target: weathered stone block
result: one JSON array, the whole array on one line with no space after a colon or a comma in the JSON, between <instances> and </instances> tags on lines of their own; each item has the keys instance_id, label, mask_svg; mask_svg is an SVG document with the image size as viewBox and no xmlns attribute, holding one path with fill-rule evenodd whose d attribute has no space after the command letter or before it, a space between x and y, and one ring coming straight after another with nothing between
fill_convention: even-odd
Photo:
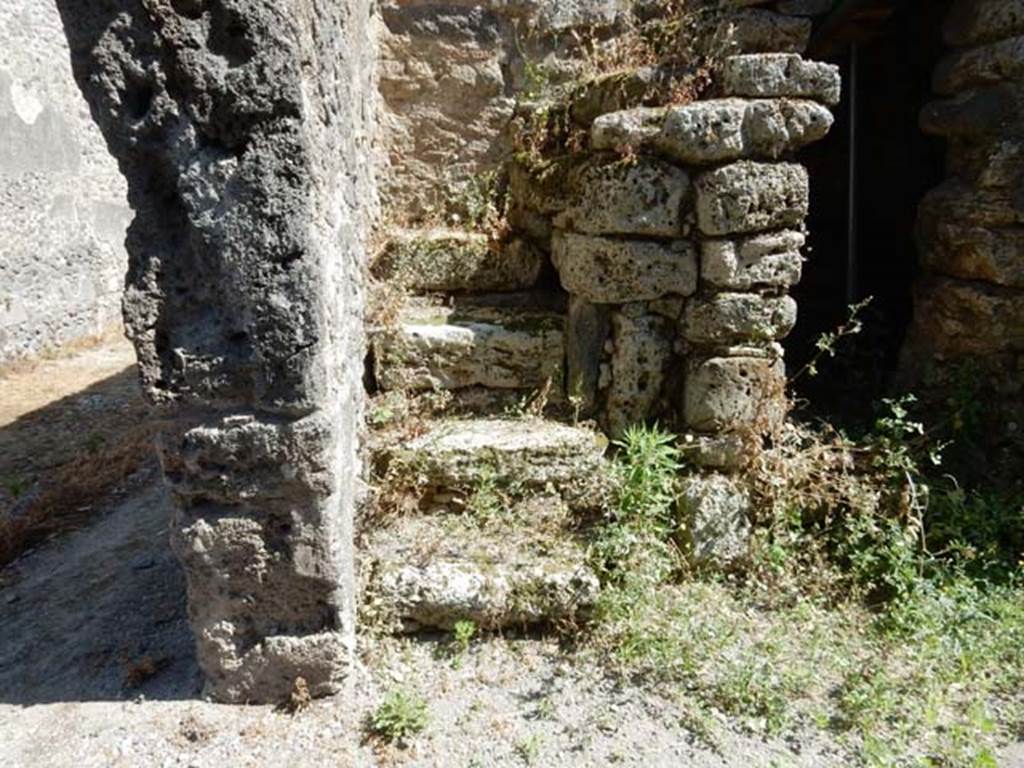
<instances>
[{"instance_id":1,"label":"weathered stone block","mask_svg":"<svg viewBox=\"0 0 1024 768\"><path fill-rule=\"evenodd\" d=\"M616 438L621 437L629 426L643 422L651 417L663 396L664 383L673 354L672 323L659 316L645 314L641 306L629 305L613 315L613 351L611 361L612 376L607 398L607 422L609 434Z\"/></svg>"},{"instance_id":2,"label":"weathered stone block","mask_svg":"<svg viewBox=\"0 0 1024 768\"><path fill-rule=\"evenodd\" d=\"M558 314L490 308L455 309L436 307L407 310L403 315L398 328L380 332L374 340L376 381L383 390L427 390L456 389L478 386L500 389L531 389L541 387L550 379L556 390L560 392L564 367L564 317Z\"/></svg>"},{"instance_id":3,"label":"weathered stone block","mask_svg":"<svg viewBox=\"0 0 1024 768\"><path fill-rule=\"evenodd\" d=\"M974 142L969 140L952 142L947 155L947 165L950 175L970 180L982 189L1013 189L1024 177L1024 140L1007 138L997 141ZM1019 208L1024 208L1024 204L1018 204Z\"/></svg>"},{"instance_id":4,"label":"weathered stone block","mask_svg":"<svg viewBox=\"0 0 1024 768\"><path fill-rule=\"evenodd\" d=\"M603 114L595 119L591 128L591 145L598 150L613 150L626 147L637 148L654 139L660 133L666 112L665 107L640 107Z\"/></svg>"},{"instance_id":5,"label":"weathered stone block","mask_svg":"<svg viewBox=\"0 0 1024 768\"><path fill-rule=\"evenodd\" d=\"M689 302L684 313L682 332L685 339L694 344L723 346L748 342L767 342L784 338L792 329L796 322L797 310L796 302L789 296L771 297L745 293L721 293L710 297L695 299Z\"/></svg>"},{"instance_id":6,"label":"weathered stone block","mask_svg":"<svg viewBox=\"0 0 1024 768\"><path fill-rule=\"evenodd\" d=\"M570 201L566 193L569 175L585 161L578 156L566 155L547 161L534 163L519 159L509 164L509 192L511 200L516 204L537 212L548 215L555 214L567 207Z\"/></svg>"},{"instance_id":7,"label":"weathered stone block","mask_svg":"<svg viewBox=\"0 0 1024 768\"><path fill-rule=\"evenodd\" d=\"M765 357L722 357L703 360L690 365L686 380L684 402L684 418L688 428L701 432L717 432L751 426L761 421L768 425L777 423L784 411L785 366L781 358Z\"/></svg>"},{"instance_id":8,"label":"weathered stone block","mask_svg":"<svg viewBox=\"0 0 1024 768\"><path fill-rule=\"evenodd\" d=\"M600 377L600 368L606 342L611 334L611 307L594 304L579 296L570 296L567 326L567 393L570 398L579 398L582 413L589 416L593 411L596 404Z\"/></svg>"},{"instance_id":9,"label":"weathered stone block","mask_svg":"<svg viewBox=\"0 0 1024 768\"><path fill-rule=\"evenodd\" d=\"M806 61L797 54L775 53L729 56L724 63L722 75L724 91L729 96L771 98L784 97L813 99L832 106L839 103L841 92L841 79L838 66L818 62Z\"/></svg>"},{"instance_id":10,"label":"weathered stone block","mask_svg":"<svg viewBox=\"0 0 1024 768\"><path fill-rule=\"evenodd\" d=\"M686 172L668 163L653 158L638 158L634 160L596 161L575 170L570 176L568 193L572 202L568 208L556 216L554 221L555 227L587 234L638 235L661 237L680 237L683 233L683 203L690 193L690 179Z\"/></svg>"},{"instance_id":11,"label":"weathered stone block","mask_svg":"<svg viewBox=\"0 0 1024 768\"><path fill-rule=\"evenodd\" d=\"M689 241L660 242L604 238L568 233L556 233L553 242L553 260L559 273L562 286L571 294L579 295L596 304L615 304L656 299L667 294L690 295L697 289L697 258L694 246Z\"/></svg>"},{"instance_id":12,"label":"weathered stone block","mask_svg":"<svg viewBox=\"0 0 1024 768\"><path fill-rule=\"evenodd\" d=\"M671 72L657 67L648 66L602 75L584 83L571 94L569 108L572 119L577 125L588 127L603 115L645 105L665 103L673 85Z\"/></svg>"},{"instance_id":13,"label":"weathered stone block","mask_svg":"<svg viewBox=\"0 0 1024 768\"><path fill-rule=\"evenodd\" d=\"M995 229L939 219L928 218L920 221L922 235L921 260L923 265L930 269L943 274L969 280L981 280L1009 287L1024 287L1024 259L1020 258L1024 250L1024 228L1016 227Z\"/></svg>"},{"instance_id":14,"label":"weathered stone block","mask_svg":"<svg viewBox=\"0 0 1024 768\"><path fill-rule=\"evenodd\" d=\"M685 434L681 448L685 459L688 463L704 469L731 473L741 470L750 464L762 440L760 436L742 430L738 432L728 432L717 434Z\"/></svg>"},{"instance_id":15,"label":"weathered stone block","mask_svg":"<svg viewBox=\"0 0 1024 768\"><path fill-rule=\"evenodd\" d=\"M954 47L969 47L1019 35L1024 34L1024 0L957 0L952 6L944 26L944 36L947 43Z\"/></svg>"},{"instance_id":16,"label":"weathered stone block","mask_svg":"<svg viewBox=\"0 0 1024 768\"><path fill-rule=\"evenodd\" d=\"M520 491L552 489L565 498L575 499L587 495L606 470L603 457L608 445L607 438L595 431L534 419L480 419L445 422L425 435L392 452L391 462L410 468L424 480L428 487L446 490L465 491L475 489L485 475L497 482Z\"/></svg>"},{"instance_id":17,"label":"weathered stone block","mask_svg":"<svg viewBox=\"0 0 1024 768\"><path fill-rule=\"evenodd\" d=\"M1024 36L1018 36L980 47L955 52L947 56L937 67L933 82L935 92L942 94L951 94L978 87L995 84L1005 80L1018 81L1024 80Z\"/></svg>"},{"instance_id":18,"label":"weathered stone block","mask_svg":"<svg viewBox=\"0 0 1024 768\"><path fill-rule=\"evenodd\" d=\"M785 231L736 240L708 240L702 243L701 276L704 281L718 288L736 291L746 291L761 287L774 287L789 288L800 281L803 261L800 250L806 239L802 233L794 231Z\"/></svg>"},{"instance_id":19,"label":"weathered stone block","mask_svg":"<svg viewBox=\"0 0 1024 768\"><path fill-rule=\"evenodd\" d=\"M921 348L927 349L932 356L947 359L973 355L981 356L1011 351L1018 352L1024 351L1024 292L949 278L933 277L922 281L915 287L915 315L909 334Z\"/></svg>"},{"instance_id":20,"label":"weathered stone block","mask_svg":"<svg viewBox=\"0 0 1024 768\"><path fill-rule=\"evenodd\" d=\"M1024 203L1010 188L1002 187L980 188L952 177L926 194L919 206L919 218L927 226L929 222L954 222L958 224L991 228L1002 228L1024 225Z\"/></svg>"},{"instance_id":21,"label":"weathered stone block","mask_svg":"<svg viewBox=\"0 0 1024 768\"><path fill-rule=\"evenodd\" d=\"M830 110L815 102L804 100L756 100L727 99L697 102L668 109L662 129L652 142L662 151L681 162L701 164L757 157L775 158L799 149L826 136L834 121Z\"/></svg>"},{"instance_id":22,"label":"weathered stone block","mask_svg":"<svg viewBox=\"0 0 1024 768\"><path fill-rule=\"evenodd\" d=\"M701 175L696 182L698 226L704 234L716 236L798 226L802 224L809 210L809 181L807 171L800 165L788 163L768 164L742 161Z\"/></svg>"},{"instance_id":23,"label":"weathered stone block","mask_svg":"<svg viewBox=\"0 0 1024 768\"><path fill-rule=\"evenodd\" d=\"M734 44L736 52L747 53L780 52L802 53L808 46L813 25L809 19L786 15L763 9L749 9L730 15L725 23L729 24L732 34L730 42Z\"/></svg>"},{"instance_id":24,"label":"weathered stone block","mask_svg":"<svg viewBox=\"0 0 1024 768\"><path fill-rule=\"evenodd\" d=\"M1024 83L999 82L993 85L974 88L948 99L930 102L922 108L919 123L925 133L947 137L968 139L972 149L982 149L978 145L983 141L987 143L1015 133L1014 127L1024 123Z\"/></svg>"},{"instance_id":25,"label":"weathered stone block","mask_svg":"<svg viewBox=\"0 0 1024 768\"><path fill-rule=\"evenodd\" d=\"M500 245L484 234L453 230L408 230L399 233L391 240L373 266L372 273L377 279L394 282L414 291L511 291L530 287L536 283L544 263L543 254L522 239Z\"/></svg>"},{"instance_id":26,"label":"weathered stone block","mask_svg":"<svg viewBox=\"0 0 1024 768\"><path fill-rule=\"evenodd\" d=\"M680 506L684 525L690 541L690 555L694 563L700 565L726 567L735 563L748 554L752 526L751 517L752 509L749 494L736 481L721 475L695 476L684 478L681 489Z\"/></svg>"},{"instance_id":27,"label":"weathered stone block","mask_svg":"<svg viewBox=\"0 0 1024 768\"><path fill-rule=\"evenodd\" d=\"M560 540L545 539L536 541L510 525L506 530L483 530L466 525L455 529L429 518L405 518L398 521L367 554L374 560L373 579L367 586L367 600L375 612L398 623L406 631L417 631L426 627L450 630L457 621L470 620L482 629L497 629L570 619L585 613L595 602L601 588L597 577L587 563L586 551L567 534Z\"/></svg>"}]
</instances>

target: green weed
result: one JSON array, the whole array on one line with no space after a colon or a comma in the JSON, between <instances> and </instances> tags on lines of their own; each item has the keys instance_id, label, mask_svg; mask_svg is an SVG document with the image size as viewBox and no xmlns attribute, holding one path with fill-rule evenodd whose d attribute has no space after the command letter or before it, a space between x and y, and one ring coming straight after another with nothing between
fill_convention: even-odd
<instances>
[{"instance_id":1,"label":"green weed","mask_svg":"<svg viewBox=\"0 0 1024 768\"><path fill-rule=\"evenodd\" d=\"M429 715L427 703L421 698L402 690L394 690L388 694L369 719L369 729L372 734L390 743L401 743L422 732L429 723Z\"/></svg>"}]
</instances>

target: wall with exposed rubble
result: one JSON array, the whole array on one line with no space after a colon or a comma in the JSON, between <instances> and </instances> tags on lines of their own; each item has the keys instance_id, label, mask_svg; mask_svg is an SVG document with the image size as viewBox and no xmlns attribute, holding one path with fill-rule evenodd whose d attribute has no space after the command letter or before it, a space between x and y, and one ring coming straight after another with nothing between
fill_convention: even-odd
<instances>
[{"instance_id":1,"label":"wall with exposed rubble","mask_svg":"<svg viewBox=\"0 0 1024 768\"><path fill-rule=\"evenodd\" d=\"M932 84L939 98L922 110L922 130L948 139L947 180L924 198L919 210L918 235L921 264L925 273L916 286L914 319L904 353L904 372L918 385L961 388L967 386L994 389L1000 400L1019 411L1024 365L1024 137L1024 3L1019 0L958 0L951 10L943 37L952 50L938 67ZM1012 423L1003 419L997 427L1002 430Z\"/></svg>"},{"instance_id":2,"label":"wall with exposed rubble","mask_svg":"<svg viewBox=\"0 0 1024 768\"><path fill-rule=\"evenodd\" d=\"M491 137L507 156L504 220L481 231L425 218L388 229L372 271L380 286L401 288L397 300L373 317L373 388L382 404L392 395L427 395L448 404L448 413L489 418L512 411L572 422L593 418L615 439L633 424L655 420L687 437L687 457L710 472L691 476L684 491L696 558L726 562L743 554L749 523L749 499L729 475L743 468L756 442L781 423L785 369L780 341L796 323L796 307L787 290L801 278L809 175L794 158L802 147L827 135L841 91L838 68L801 58L812 31L811 14L827 10L828 3L761 2L698 19L716 46L714 78L670 64L646 62L517 95L506 134ZM456 421L450 426L462 445L478 447L484 462L507 448L492 443L503 427L495 422ZM407 621L424 623L411 598L392 584L377 594L391 595ZM404 565L405 585L444 580L427 566ZM538 440L547 433L544 421L533 421L527 430ZM451 502L450 481L440 481L442 505ZM531 450L524 438L513 450Z\"/></svg>"},{"instance_id":3,"label":"wall with exposed rubble","mask_svg":"<svg viewBox=\"0 0 1024 768\"><path fill-rule=\"evenodd\" d=\"M708 99L664 107L640 107L597 114L570 103L569 114L587 130L586 149L554 158L519 156L512 170L511 190L516 222L544 222L525 229L532 245L551 255L560 285L570 294L566 337L568 394L597 416L611 435L620 437L629 425L656 418L689 434L691 457L702 466L732 470L741 466L746 441L771 429L781 416L785 371L780 343L796 322L796 305L786 291L800 279L809 182L806 170L792 159L800 148L825 136L834 122L829 107L839 102L840 82L837 67L801 59L810 31L810 20L759 7L730 17L736 48L748 52L725 57ZM605 86L621 91L621 74L590 84L584 96L589 101Z\"/></svg>"},{"instance_id":4,"label":"wall with exposed rubble","mask_svg":"<svg viewBox=\"0 0 1024 768\"><path fill-rule=\"evenodd\" d=\"M629 0L526 0L510 3L503 0L440 2L425 0L386 0L381 7L379 63L383 152L390 166L382 179L383 197L391 220L407 223L472 217L510 150L507 127L521 95L576 78L582 70L574 34L612 29L632 4Z\"/></svg>"},{"instance_id":5,"label":"wall with exposed rubble","mask_svg":"<svg viewBox=\"0 0 1024 768\"><path fill-rule=\"evenodd\" d=\"M130 218L124 182L72 77L68 51L55 5L37 0L0 0L0 124L0 220L4 232L0 250L0 363L21 358L120 326L120 304L127 262L124 246L125 229Z\"/></svg>"}]
</instances>

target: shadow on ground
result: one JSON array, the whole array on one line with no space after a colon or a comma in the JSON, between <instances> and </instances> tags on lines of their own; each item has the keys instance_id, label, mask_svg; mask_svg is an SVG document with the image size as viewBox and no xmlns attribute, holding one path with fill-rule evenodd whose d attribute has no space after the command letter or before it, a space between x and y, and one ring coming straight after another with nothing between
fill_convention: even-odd
<instances>
[{"instance_id":1,"label":"shadow on ground","mask_svg":"<svg viewBox=\"0 0 1024 768\"><path fill-rule=\"evenodd\" d=\"M169 547L169 510L151 443L156 422L142 400L129 348L122 343L86 351L66 359L45 361L28 371L0 377L0 481L0 704L27 705L62 702L193 698L201 685L186 617L184 578Z\"/></svg>"},{"instance_id":2,"label":"shadow on ground","mask_svg":"<svg viewBox=\"0 0 1024 768\"><path fill-rule=\"evenodd\" d=\"M197 697L201 683L186 615L184 578L168 544L169 507L154 466L147 467L137 479L141 487L87 529L72 533L20 558L0 574L0 702L21 705L74 701L116 701L143 696L148 699L183 699Z\"/></svg>"}]
</instances>

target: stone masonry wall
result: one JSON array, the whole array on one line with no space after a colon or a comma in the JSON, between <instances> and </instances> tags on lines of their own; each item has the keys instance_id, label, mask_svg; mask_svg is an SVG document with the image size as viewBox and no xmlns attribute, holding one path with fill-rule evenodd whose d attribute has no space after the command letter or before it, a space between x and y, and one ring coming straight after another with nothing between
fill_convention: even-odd
<instances>
[{"instance_id":1,"label":"stone masonry wall","mask_svg":"<svg viewBox=\"0 0 1024 768\"><path fill-rule=\"evenodd\" d=\"M921 262L925 273L916 287L915 315L904 354L904 370L915 382L942 388L957 385L955 379L964 375L997 391L1000 400L1018 410L1024 377L1024 3L1019 0L957 0L945 26L945 40L953 49L936 70L933 87L941 99L925 107L920 120L924 131L948 138L948 179L924 198L919 210L918 235Z\"/></svg>"},{"instance_id":2,"label":"stone masonry wall","mask_svg":"<svg viewBox=\"0 0 1024 768\"><path fill-rule=\"evenodd\" d=\"M120 305L127 262L123 239L130 216L123 180L75 84L58 12L53 3L39 0L0 0L0 115L0 215L5 233L0 250L0 364L21 358L120 326Z\"/></svg>"},{"instance_id":3,"label":"stone masonry wall","mask_svg":"<svg viewBox=\"0 0 1024 768\"><path fill-rule=\"evenodd\" d=\"M590 121L586 151L535 161L520 156L511 171L511 193L516 222L534 222L528 232L540 248L549 249L562 286L571 295L567 327L568 392L587 412L596 414L612 436L621 436L628 425L656 418L689 434L692 457L705 468L737 469L748 436L770 430L781 419L785 372L780 341L796 321L796 305L786 291L800 279L809 181L805 169L791 159L800 148L827 135L833 121L829 107L839 102L840 82L837 67L803 60L797 52L730 55L724 59L715 98L667 107L641 107L600 114ZM802 50L810 33L810 20L758 8L740 15L740 50ZM768 31L755 35L748 31L768 24Z\"/></svg>"},{"instance_id":4,"label":"stone masonry wall","mask_svg":"<svg viewBox=\"0 0 1024 768\"><path fill-rule=\"evenodd\" d=\"M375 198L369 159L373 127L373 50L369 0L58 0L77 80L127 180L134 217L127 239L130 262L124 319L138 354L144 391L169 417L160 448L175 504L171 540L187 574L190 618L210 696L234 702L282 701L300 676L315 696L337 691L348 671L354 638L352 521L357 479L357 437L362 414L364 241Z\"/></svg>"},{"instance_id":5,"label":"stone masonry wall","mask_svg":"<svg viewBox=\"0 0 1024 768\"><path fill-rule=\"evenodd\" d=\"M605 29L613 26L630 5L629 0L523 0L511 3L504 0L431 2L427 0L385 0L381 6L380 81L383 149L390 167L384 176L382 193L391 218L407 225L455 213L465 220L489 175L499 171L510 150L506 128L513 115L518 96L548 84L575 78L580 64L572 55L573 30Z\"/></svg>"}]
</instances>

